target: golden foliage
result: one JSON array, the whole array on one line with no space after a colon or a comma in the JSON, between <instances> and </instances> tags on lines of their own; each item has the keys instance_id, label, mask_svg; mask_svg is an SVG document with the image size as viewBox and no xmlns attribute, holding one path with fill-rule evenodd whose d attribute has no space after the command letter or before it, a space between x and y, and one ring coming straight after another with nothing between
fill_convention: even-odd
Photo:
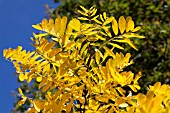
<instances>
[{"instance_id":1,"label":"golden foliage","mask_svg":"<svg viewBox=\"0 0 170 113\"><path fill-rule=\"evenodd\" d=\"M73 112L102 113L152 113L169 113L170 109L170 89L169 85L162 85L158 82L154 86L150 86L148 93L146 95L142 94L133 95L133 92L137 92L140 88L138 84L138 80L141 76L140 72L136 75L130 71L123 71L123 69L134 62L130 60L131 54L129 53L125 54L113 52L114 48L124 49L120 43L128 43L132 48L137 49L130 37L145 38L133 32L140 30L140 26L134 28L134 23L131 17L127 17L126 19L122 16L117 20L113 17L107 17L106 11L102 14L96 15L97 11L93 6L89 10L81 6L80 6L83 11L77 11L85 17L74 18L69 22L67 22L67 17L57 17L55 20L51 19L47 20L45 19L39 24L32 26L36 29L43 31L45 33L35 34L33 39L32 37L33 45L36 50L32 52L24 50L19 45L17 49L5 49L3 53L4 57L14 63L20 82L25 80L29 83L34 79L39 83L38 90L45 94L45 99L36 99L25 96L19 87L19 92L23 99L18 104L19 106L25 103L26 100L30 101L33 105L33 107L28 109L28 113L36 112L49 113L57 113L64 112L68 113ZM52 40L44 38L48 35L50 35Z\"/></svg>"}]
</instances>

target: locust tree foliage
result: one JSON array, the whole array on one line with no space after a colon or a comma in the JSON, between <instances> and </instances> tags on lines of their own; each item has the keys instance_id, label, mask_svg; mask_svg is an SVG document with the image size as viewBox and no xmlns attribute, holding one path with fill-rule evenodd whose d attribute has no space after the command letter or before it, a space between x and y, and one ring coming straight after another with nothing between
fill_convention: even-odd
<instances>
[{"instance_id":1,"label":"locust tree foliage","mask_svg":"<svg viewBox=\"0 0 170 113\"><path fill-rule=\"evenodd\" d=\"M130 16L126 17L121 16L118 20L112 16L108 18L106 12L98 15L95 7L87 9L82 6L79 7L83 10L77 10L83 17L73 18L69 23L67 17L61 17L59 16L55 19L43 19L41 23L32 26L42 32L38 34L33 33L35 37L31 38L35 51L29 51L23 50L21 46L19 46L15 49L10 48L3 51L4 57L13 63L20 81L26 81L29 83L35 80L39 83L38 88L46 97L39 99L25 96L20 87L18 90L22 99L18 102L18 106L22 105L27 101L31 103L32 107L28 108L27 112L30 113L34 112L51 113L61 113L59 112L68 113L72 112L91 113L159 113L170 113L170 86L165 84L163 86L159 81L153 86L148 87L148 91L146 95L137 92L141 88L138 84L138 80L141 76L140 72L136 75L130 71L124 71L124 68L132 64L133 62L130 58L132 54L128 53L125 54L116 52L117 48L123 50L125 47L123 43L127 44L136 50L137 48L133 42L133 38L145 38L135 33L142 27L134 25L134 22ZM45 38L50 35L50 39Z\"/></svg>"}]
</instances>

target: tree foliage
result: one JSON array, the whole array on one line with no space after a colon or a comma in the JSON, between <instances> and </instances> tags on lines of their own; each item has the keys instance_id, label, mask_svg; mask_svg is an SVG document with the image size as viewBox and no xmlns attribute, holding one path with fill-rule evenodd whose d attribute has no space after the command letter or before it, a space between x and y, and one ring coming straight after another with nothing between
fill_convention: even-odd
<instances>
[{"instance_id":1,"label":"tree foliage","mask_svg":"<svg viewBox=\"0 0 170 113\"><path fill-rule=\"evenodd\" d=\"M58 15L62 15L60 16L67 15L71 20L71 18L79 16L79 14L77 10L79 5L82 5L86 7L90 8L91 4L93 4L98 10L99 14L105 11L105 13L106 11L108 16L113 16L118 19L121 15L128 16L130 15L135 21L137 25L142 25L142 29L138 33L143 35L147 38L144 40L134 39L134 43L138 46L138 51L133 50L128 47L125 48L124 53L129 52L131 53L132 57L135 62L136 63L129 67L134 73L138 73L139 69L141 71L143 75L139 82L140 85L143 86L141 91L146 93L146 88L149 84L153 84L157 81L160 81L162 83L166 83L170 84L170 70L169 72L170 64L170 38L169 40L170 34L170 11L169 13L170 7L170 1L168 0L127 0L87 0L54 0L54 2L59 3L60 1L61 5L54 10L53 9L53 13L49 13L50 17L54 18Z\"/></svg>"},{"instance_id":2,"label":"tree foliage","mask_svg":"<svg viewBox=\"0 0 170 113\"><path fill-rule=\"evenodd\" d=\"M131 65L133 62L130 58L132 54L128 53L117 52L117 49L123 50L125 47L123 43L127 44L136 50L138 50L134 44L132 38L144 38L144 36L139 35L136 33L141 27L139 26L135 27L134 22L130 16L125 18L121 16L117 19L112 16L107 16L106 11L100 14L96 14L97 10L94 6L88 9L80 6L82 10L77 10L82 16L68 20L67 16L61 17L59 16L55 19L43 19L41 23L32 26L35 28L43 32L35 35L31 39L35 48L35 51L25 51L20 45L15 49L10 48L3 51L4 57L13 63L20 81L26 81L27 83L31 83L31 81L37 81L38 89L44 97L42 98L37 98L26 95L21 88L18 88L18 92L20 93L21 99L18 103L18 106L24 105L26 101L31 104L27 111L28 113L37 112L41 112L45 113L48 112L57 113L64 112L68 113L73 112L79 112L86 113L90 112L126 113L124 112L133 113L153 113L157 112L164 113L168 113L170 109L170 86L165 84L163 86L159 81L152 86L149 86L148 91L146 95L137 92L141 88L138 84L138 80L141 76L141 71L136 75L131 71L125 71L127 66Z\"/></svg>"}]
</instances>

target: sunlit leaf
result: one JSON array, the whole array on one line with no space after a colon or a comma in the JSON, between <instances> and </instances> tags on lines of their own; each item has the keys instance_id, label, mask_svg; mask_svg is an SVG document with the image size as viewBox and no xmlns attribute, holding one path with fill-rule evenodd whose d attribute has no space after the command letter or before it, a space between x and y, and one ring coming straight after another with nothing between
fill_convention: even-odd
<instances>
[{"instance_id":1,"label":"sunlit leaf","mask_svg":"<svg viewBox=\"0 0 170 113\"><path fill-rule=\"evenodd\" d=\"M26 102L27 98L28 97L24 97L23 99L18 102L18 106L20 106L24 104Z\"/></svg>"},{"instance_id":2,"label":"sunlit leaf","mask_svg":"<svg viewBox=\"0 0 170 113\"><path fill-rule=\"evenodd\" d=\"M113 16L112 21L112 29L115 35L118 35L118 24L115 18Z\"/></svg>"},{"instance_id":3,"label":"sunlit leaf","mask_svg":"<svg viewBox=\"0 0 170 113\"><path fill-rule=\"evenodd\" d=\"M74 30L79 31L80 31L80 21L74 18L74 19L71 20L69 24L69 26L71 26Z\"/></svg>"},{"instance_id":4,"label":"sunlit leaf","mask_svg":"<svg viewBox=\"0 0 170 113\"><path fill-rule=\"evenodd\" d=\"M19 79L20 81L24 81L25 79L25 75L22 73L19 74Z\"/></svg>"},{"instance_id":5,"label":"sunlit leaf","mask_svg":"<svg viewBox=\"0 0 170 113\"><path fill-rule=\"evenodd\" d=\"M122 16L121 16L118 21L120 33L123 34L126 28L126 21L124 17Z\"/></svg>"}]
</instances>

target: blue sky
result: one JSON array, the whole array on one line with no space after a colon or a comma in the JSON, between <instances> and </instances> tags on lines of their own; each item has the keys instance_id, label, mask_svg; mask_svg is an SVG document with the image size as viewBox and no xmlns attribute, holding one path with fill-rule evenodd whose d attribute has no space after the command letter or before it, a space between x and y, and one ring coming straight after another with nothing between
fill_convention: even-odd
<instances>
[{"instance_id":1,"label":"blue sky","mask_svg":"<svg viewBox=\"0 0 170 113\"><path fill-rule=\"evenodd\" d=\"M15 70L12 64L4 59L2 53L3 49L8 48L10 47L15 48L20 45L23 46L24 49L29 50L33 50L32 46L30 45L31 41L30 38L35 30L33 29L31 25L34 24L41 22L41 21L45 16L46 15L45 10L45 4L49 4L49 5L54 8L58 5L54 3L50 0L0 0L0 92L0 113L10 113L10 111L13 106L15 99L11 94L11 92L17 90L15 89L19 87L19 83L17 83L17 78L14 74Z\"/></svg>"}]
</instances>

